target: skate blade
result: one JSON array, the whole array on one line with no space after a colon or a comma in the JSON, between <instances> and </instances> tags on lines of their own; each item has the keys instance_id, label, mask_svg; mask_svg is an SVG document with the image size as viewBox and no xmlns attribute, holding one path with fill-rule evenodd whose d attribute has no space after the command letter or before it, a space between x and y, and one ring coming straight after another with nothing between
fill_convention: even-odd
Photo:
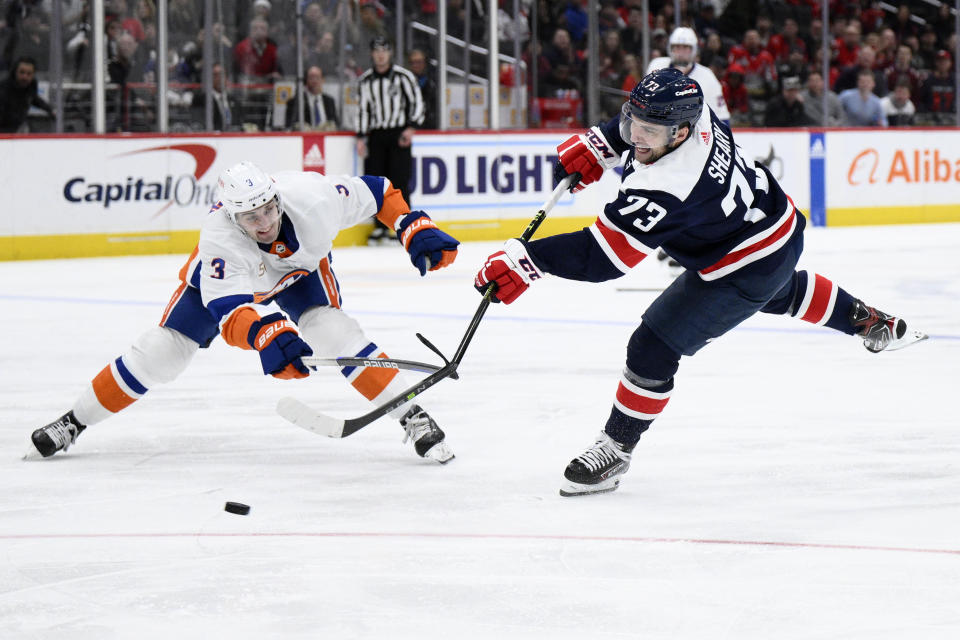
<instances>
[{"instance_id":1,"label":"skate blade","mask_svg":"<svg viewBox=\"0 0 960 640\"><path fill-rule=\"evenodd\" d=\"M424 458L432 460L441 464L446 464L451 460L455 458L455 456L451 449L446 445L445 441L440 441L424 453Z\"/></svg>"},{"instance_id":2,"label":"skate blade","mask_svg":"<svg viewBox=\"0 0 960 640\"><path fill-rule=\"evenodd\" d=\"M578 483L566 480L559 490L559 494L564 497L569 497L589 495L611 492L617 489L619 485L619 478L613 478L596 484L590 485Z\"/></svg>"},{"instance_id":3,"label":"skate blade","mask_svg":"<svg viewBox=\"0 0 960 640\"><path fill-rule=\"evenodd\" d=\"M36 447L31 444L30 448L24 453L21 459L25 461L43 460L44 458Z\"/></svg>"},{"instance_id":4,"label":"skate blade","mask_svg":"<svg viewBox=\"0 0 960 640\"><path fill-rule=\"evenodd\" d=\"M899 350L930 338L927 334L917 331L908 329L902 337L891 342L891 343L885 350L890 351Z\"/></svg>"}]
</instances>

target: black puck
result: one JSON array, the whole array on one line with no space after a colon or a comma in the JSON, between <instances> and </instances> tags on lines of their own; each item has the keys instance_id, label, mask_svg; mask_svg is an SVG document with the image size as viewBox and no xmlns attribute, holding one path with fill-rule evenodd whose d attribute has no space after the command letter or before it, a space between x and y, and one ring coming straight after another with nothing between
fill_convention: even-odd
<instances>
[{"instance_id":1,"label":"black puck","mask_svg":"<svg viewBox=\"0 0 960 640\"><path fill-rule=\"evenodd\" d=\"M236 502L229 502L229 501L225 503L224 510L228 512L240 515L248 515L250 511L250 506L242 503Z\"/></svg>"}]
</instances>

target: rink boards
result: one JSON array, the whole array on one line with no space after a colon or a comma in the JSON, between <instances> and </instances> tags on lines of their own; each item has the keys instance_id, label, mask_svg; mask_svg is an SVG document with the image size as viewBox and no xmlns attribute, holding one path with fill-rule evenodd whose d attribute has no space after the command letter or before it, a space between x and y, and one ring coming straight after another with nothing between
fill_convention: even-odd
<instances>
[{"instance_id":1,"label":"rink boards","mask_svg":"<svg viewBox=\"0 0 960 640\"><path fill-rule=\"evenodd\" d=\"M190 252L195 244L200 224L216 197L216 178L223 169L243 159L253 159L269 171L304 168L333 175L362 173L352 134L263 134L259 135L0 137L0 183L8 201L7 214L0 219L0 260ZM831 226L960 221L960 131L953 129L885 130L738 130L735 136L745 155L766 165L814 224ZM501 239L518 235L551 191L556 147L570 132L540 131L418 134L415 138L412 202L463 241ZM565 195L539 233L546 234L575 230L591 223L618 189L619 175L609 171L600 182L576 195ZM363 226L340 233L337 245L359 244L368 232Z\"/></svg>"}]
</instances>

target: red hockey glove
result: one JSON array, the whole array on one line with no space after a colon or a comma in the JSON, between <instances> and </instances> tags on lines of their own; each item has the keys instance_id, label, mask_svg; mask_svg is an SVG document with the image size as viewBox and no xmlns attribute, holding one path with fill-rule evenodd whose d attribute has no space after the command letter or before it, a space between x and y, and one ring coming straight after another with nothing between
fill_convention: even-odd
<instances>
[{"instance_id":1,"label":"red hockey glove","mask_svg":"<svg viewBox=\"0 0 960 640\"><path fill-rule=\"evenodd\" d=\"M577 192L600 179L605 169L611 168L619 163L619 156L614 151L598 127L593 127L584 134L578 134L571 137L557 147L559 158L554 167L554 178L557 185L564 178L569 175L579 174L579 180L571 187L570 192Z\"/></svg>"},{"instance_id":2,"label":"red hockey glove","mask_svg":"<svg viewBox=\"0 0 960 640\"><path fill-rule=\"evenodd\" d=\"M303 363L300 357L312 355L313 351L299 336L294 324L279 313L273 313L252 324L248 334L248 343L259 352L264 373L282 379L304 378L309 375L309 370Z\"/></svg>"},{"instance_id":3,"label":"red hockey glove","mask_svg":"<svg viewBox=\"0 0 960 640\"><path fill-rule=\"evenodd\" d=\"M542 278L543 274L535 264L527 252L524 244L516 239L511 239L505 242L503 250L489 256L484 265L477 274L475 278L475 288L483 294L491 281L497 285L492 298L493 302L502 302L510 304L525 291L534 280Z\"/></svg>"}]
</instances>

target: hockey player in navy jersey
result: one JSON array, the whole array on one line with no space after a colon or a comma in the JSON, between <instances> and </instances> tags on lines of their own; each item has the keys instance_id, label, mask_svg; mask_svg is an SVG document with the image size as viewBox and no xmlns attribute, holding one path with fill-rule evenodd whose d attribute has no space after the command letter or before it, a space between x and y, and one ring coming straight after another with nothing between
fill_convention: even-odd
<instances>
[{"instance_id":1,"label":"hockey player in navy jersey","mask_svg":"<svg viewBox=\"0 0 960 640\"><path fill-rule=\"evenodd\" d=\"M803 247L804 218L767 168L740 154L730 130L704 102L699 85L674 68L649 73L633 90L619 117L559 145L558 176L579 175L572 192L598 180L604 171L619 164L622 152L629 150L617 199L607 205L590 228L527 242L513 239L488 258L474 280L478 291L496 283L495 299L509 304L546 273L573 280L598 282L620 277L661 246L687 269L642 313L642 322L628 341L626 363L606 425L593 445L567 465L560 494L567 497L615 490L629 466L633 450L641 436L669 402L681 356L690 356L758 311L787 315L859 337L871 352L898 349L927 338L900 318L876 310L819 274L794 270Z\"/></svg>"},{"instance_id":2,"label":"hockey player in navy jersey","mask_svg":"<svg viewBox=\"0 0 960 640\"><path fill-rule=\"evenodd\" d=\"M340 286L331 267L333 241L338 232L375 216L394 230L421 275L453 263L459 242L438 228L424 211L411 211L401 193L384 177L325 176L314 172L285 171L269 176L253 163L243 162L224 171L219 178L220 200L211 210L201 229L199 244L179 274L181 282L158 325L147 331L122 355L106 366L88 385L67 414L31 434L36 453L46 458L71 446L85 429L124 409L157 385L172 381L187 367L197 350L208 346L219 334L229 345L258 352L262 372L284 380L308 377L302 356L382 358L387 356L341 308ZM399 420L418 455L444 463L453 458L442 430L422 408L409 402L389 414ZM345 367L340 371L355 389L374 403L396 396L408 386L394 368ZM260 314L256 306L275 302L284 313Z\"/></svg>"}]
</instances>

